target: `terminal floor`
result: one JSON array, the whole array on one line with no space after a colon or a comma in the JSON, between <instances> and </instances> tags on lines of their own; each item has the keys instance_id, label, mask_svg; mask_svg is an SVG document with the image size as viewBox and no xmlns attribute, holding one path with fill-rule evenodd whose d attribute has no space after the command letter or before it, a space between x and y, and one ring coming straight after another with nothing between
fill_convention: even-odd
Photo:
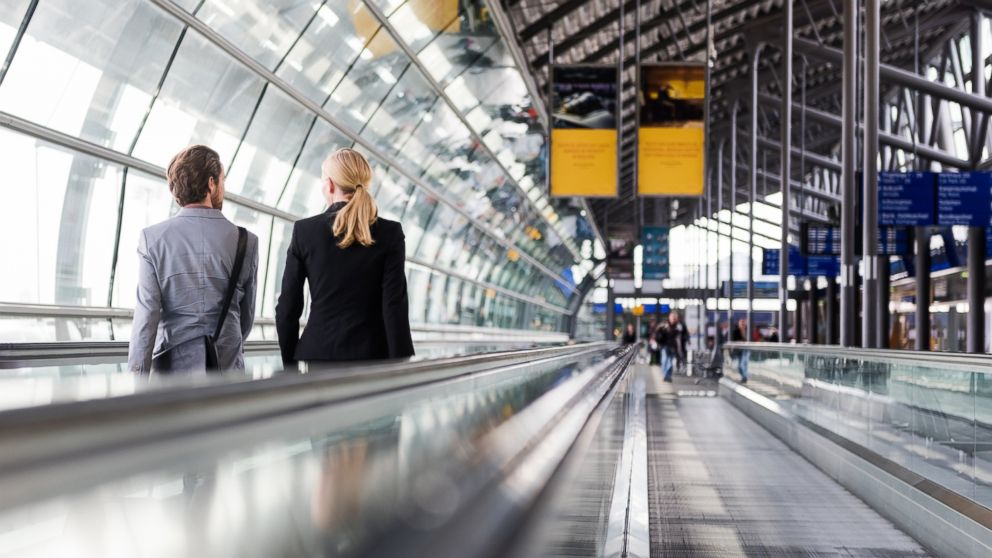
<instances>
[{"instance_id":1,"label":"terminal floor","mask_svg":"<svg viewBox=\"0 0 992 558\"><path fill-rule=\"evenodd\" d=\"M673 384L660 383L657 368L651 368L647 409L651 555L660 557L705 556L733 557L800 556L832 557L875 556L883 557L928 556L927 552L912 539L727 402L715 395L715 382L677 376Z\"/></svg>"}]
</instances>

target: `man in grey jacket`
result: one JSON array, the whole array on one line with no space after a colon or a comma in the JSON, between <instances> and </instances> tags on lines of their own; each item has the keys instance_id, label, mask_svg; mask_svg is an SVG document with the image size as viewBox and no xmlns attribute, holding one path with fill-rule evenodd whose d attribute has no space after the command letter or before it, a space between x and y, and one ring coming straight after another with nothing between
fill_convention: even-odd
<instances>
[{"instance_id":1,"label":"man in grey jacket","mask_svg":"<svg viewBox=\"0 0 992 558\"><path fill-rule=\"evenodd\" d=\"M221 213L224 195L224 170L217 153L208 147L197 145L183 150L171 160L168 170L168 183L170 190L181 209L174 217L143 230L138 242L139 266L136 305L127 365L132 372L167 371L205 370L207 356L203 336L212 336L218 323L230 276L234 267L238 241L238 228ZM258 262L258 237L248 232L244 263L224 325L215 343L220 369L244 369L243 344L253 326Z\"/></svg>"}]
</instances>

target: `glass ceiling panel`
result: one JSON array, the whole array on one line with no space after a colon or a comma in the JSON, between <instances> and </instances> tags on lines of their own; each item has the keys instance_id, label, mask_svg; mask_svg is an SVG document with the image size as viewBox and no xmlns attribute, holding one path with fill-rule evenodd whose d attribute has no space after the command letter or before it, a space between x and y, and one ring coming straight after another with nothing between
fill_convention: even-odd
<instances>
[{"instance_id":1,"label":"glass ceiling panel","mask_svg":"<svg viewBox=\"0 0 992 558\"><path fill-rule=\"evenodd\" d=\"M316 14L319 2L292 0L207 0L196 13L198 18L240 49L269 69L275 69L294 43L302 33L304 28Z\"/></svg>"},{"instance_id":2,"label":"glass ceiling panel","mask_svg":"<svg viewBox=\"0 0 992 558\"><path fill-rule=\"evenodd\" d=\"M17 240L0 242L0 262L18 262L17 273L0 273L0 300L23 303L106 306L110 290L110 281L123 173L123 167L66 149L0 127L0 152L4 153L5 184L19 186L5 188L5 203L0 204L0 221L8 238Z\"/></svg>"},{"instance_id":3,"label":"glass ceiling panel","mask_svg":"<svg viewBox=\"0 0 992 558\"><path fill-rule=\"evenodd\" d=\"M290 51L276 74L317 104L323 105L351 66L361 56L372 56L372 51L364 52L371 37L378 31L378 25L374 24L374 17L363 3L329 1L320 6L303 35Z\"/></svg>"},{"instance_id":4,"label":"glass ceiling panel","mask_svg":"<svg viewBox=\"0 0 992 558\"><path fill-rule=\"evenodd\" d=\"M5 61L19 28L30 4L32 0L7 0L4 2L0 2L0 56Z\"/></svg>"},{"instance_id":5,"label":"glass ceiling panel","mask_svg":"<svg viewBox=\"0 0 992 558\"><path fill-rule=\"evenodd\" d=\"M253 117L245 137L229 170L225 187L230 191L271 206L276 205L295 162L313 118L312 113L304 109L275 88L270 86L266 91Z\"/></svg>"},{"instance_id":6,"label":"glass ceiling panel","mask_svg":"<svg viewBox=\"0 0 992 558\"><path fill-rule=\"evenodd\" d=\"M191 144L204 144L216 149L227 169L234 156L263 88L262 80L197 34L187 33L184 38L158 98L152 108L134 151L133 155L165 168L175 153Z\"/></svg>"},{"instance_id":7,"label":"glass ceiling panel","mask_svg":"<svg viewBox=\"0 0 992 558\"><path fill-rule=\"evenodd\" d=\"M321 119L312 119L313 125L294 165L293 170L277 205L279 209L298 215L311 215L323 210L326 204L322 191L321 171L320 167L325 158L335 150L354 145L351 140Z\"/></svg>"},{"instance_id":8,"label":"glass ceiling panel","mask_svg":"<svg viewBox=\"0 0 992 558\"><path fill-rule=\"evenodd\" d=\"M410 63L393 39L386 32L377 32L354 63L334 89L324 106L331 114L340 119L345 126L356 132L360 132L386 96L391 91Z\"/></svg>"},{"instance_id":9,"label":"glass ceiling panel","mask_svg":"<svg viewBox=\"0 0 992 558\"><path fill-rule=\"evenodd\" d=\"M77 0L46 0L38 5L0 90L0 109L63 132L123 152L129 151L168 63L181 29L177 22L143 0L93 0L81 11Z\"/></svg>"}]
</instances>

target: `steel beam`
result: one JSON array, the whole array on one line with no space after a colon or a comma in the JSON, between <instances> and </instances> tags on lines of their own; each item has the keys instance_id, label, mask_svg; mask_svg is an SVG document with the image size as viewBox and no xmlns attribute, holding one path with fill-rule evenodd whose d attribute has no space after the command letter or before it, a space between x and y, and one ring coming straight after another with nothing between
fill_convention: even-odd
<instances>
[{"instance_id":1,"label":"steel beam","mask_svg":"<svg viewBox=\"0 0 992 558\"><path fill-rule=\"evenodd\" d=\"M735 99L732 105L731 126L734 131L731 135L730 142L731 147L730 170L730 204L731 208L730 215L730 239L728 259L729 272L728 279L729 286L728 293L728 328L732 327L733 317L734 266L733 245L733 220L737 210L737 136L736 132L737 126L737 117L739 110L739 99ZM748 244L753 243L753 230L748 230ZM749 253L746 261L751 262L751 257Z\"/></svg>"},{"instance_id":2,"label":"steel beam","mask_svg":"<svg viewBox=\"0 0 992 558\"><path fill-rule=\"evenodd\" d=\"M915 350L920 351L930 351L930 284L930 230L925 227L916 227L916 252L915 257L916 287L916 309L915 313L916 331Z\"/></svg>"},{"instance_id":3,"label":"steel beam","mask_svg":"<svg viewBox=\"0 0 992 558\"><path fill-rule=\"evenodd\" d=\"M930 160L940 162L943 166L961 170L972 168L970 162L960 158L949 152L926 145L915 143L911 140L890 132L880 131L879 136L879 143L910 153L915 152L918 156ZM824 111L809 107L805 107L806 114L811 119L821 123L839 127L843 126L843 117ZM767 94L759 94L760 103L770 106L777 106L781 105L781 99ZM802 108L799 104L793 103L794 111ZM858 131L864 128L858 125Z\"/></svg>"},{"instance_id":4,"label":"steel beam","mask_svg":"<svg viewBox=\"0 0 992 558\"><path fill-rule=\"evenodd\" d=\"M792 90L793 68L793 0L783 0L782 65L781 86L782 98L779 123L781 135L780 156L783 225L781 229L781 244L779 258L779 299L780 303L779 324L779 342L786 342L788 335L789 316L787 304L788 300L789 234L788 220L790 220L792 164ZM801 336L797 319L795 334L797 341Z\"/></svg>"},{"instance_id":5,"label":"steel beam","mask_svg":"<svg viewBox=\"0 0 992 558\"><path fill-rule=\"evenodd\" d=\"M751 120L749 129L750 135L750 186L749 209L748 244L747 306L747 327L749 332L753 331L754 271L754 239L755 201L757 197L757 173L758 163L757 159L759 135L758 127L759 108L758 104L759 82L759 64L763 50L763 44L759 43L752 52L751 61L751 88L750 111ZM788 229L788 218L783 226Z\"/></svg>"},{"instance_id":6,"label":"steel beam","mask_svg":"<svg viewBox=\"0 0 992 558\"><path fill-rule=\"evenodd\" d=\"M841 161L842 165L841 254L841 297L840 320L840 345L847 347L853 346L855 329L857 288L856 284L857 268L855 257L855 211L857 199L855 136L857 129L857 82L856 78L857 58L857 0L845 0L843 4L844 44L843 57L842 101L843 109ZM800 41L795 42L799 46Z\"/></svg>"},{"instance_id":7,"label":"steel beam","mask_svg":"<svg viewBox=\"0 0 992 558\"><path fill-rule=\"evenodd\" d=\"M986 113L992 113L992 98L977 95L962 89L951 87L937 81L932 81L904 69L884 64L878 64L879 77L889 83L909 88L932 96L941 99L958 103L964 107L971 108ZM842 51L805 39L795 38L793 42L797 51L832 63L842 65L845 58L846 48ZM845 17L845 37L847 27Z\"/></svg>"},{"instance_id":8,"label":"steel beam","mask_svg":"<svg viewBox=\"0 0 992 558\"><path fill-rule=\"evenodd\" d=\"M880 103L879 87L880 35L880 0L865 0L864 17L865 22L864 75L864 111L863 174L862 232L864 289L862 296L862 347L867 348L879 348L878 327L877 299L880 295L878 276L879 271L877 210L878 190L878 139Z\"/></svg>"}]
</instances>

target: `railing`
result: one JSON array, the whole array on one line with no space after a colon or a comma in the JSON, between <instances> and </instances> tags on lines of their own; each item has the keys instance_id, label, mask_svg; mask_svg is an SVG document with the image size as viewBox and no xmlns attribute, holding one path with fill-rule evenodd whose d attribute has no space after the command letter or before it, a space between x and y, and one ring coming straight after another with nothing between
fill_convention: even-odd
<instances>
[{"instance_id":1,"label":"railing","mask_svg":"<svg viewBox=\"0 0 992 558\"><path fill-rule=\"evenodd\" d=\"M749 356L749 387L775 399L797 416L874 452L948 489L987 507L992 507L992 356L841 348L842 347L761 343L730 343L725 346L724 373L729 378L738 378L739 357L746 351Z\"/></svg>"},{"instance_id":2,"label":"railing","mask_svg":"<svg viewBox=\"0 0 992 558\"><path fill-rule=\"evenodd\" d=\"M617 404L635 349L610 343L594 343L417 362L390 362L343 366L302 375L283 375L253 382L237 378L166 379L166 385L130 396L0 413L0 510L0 522L25 509L24 525L47 518L49 511L32 505L57 495L68 526L52 537L70 532L73 549L98 555L110 545L125 545L135 553L160 543L135 536L141 514L119 522L117 512L139 497L156 513L156 527L176 535L173 555L253 547L256 555L267 555L266 547L288 541L300 548L320 548L328 534L348 533L356 555L453 557L499 555L532 516L566 459L574 460L582 438L592 436L606 407ZM211 507L238 512L223 516L223 525L204 528L191 519ZM95 489L105 496L94 502L90 495Z\"/></svg>"}]
</instances>

